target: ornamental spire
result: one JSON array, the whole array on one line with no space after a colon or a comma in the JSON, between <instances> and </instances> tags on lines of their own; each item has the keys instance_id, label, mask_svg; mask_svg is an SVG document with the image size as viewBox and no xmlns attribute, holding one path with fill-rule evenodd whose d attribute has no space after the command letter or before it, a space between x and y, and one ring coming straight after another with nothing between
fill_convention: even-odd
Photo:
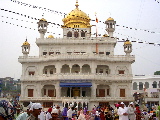
<instances>
[{"instance_id":1,"label":"ornamental spire","mask_svg":"<svg viewBox=\"0 0 160 120\"><path fill-rule=\"evenodd\" d=\"M76 4L75 5L77 9L79 5L78 3L78 0L76 0Z\"/></svg>"}]
</instances>

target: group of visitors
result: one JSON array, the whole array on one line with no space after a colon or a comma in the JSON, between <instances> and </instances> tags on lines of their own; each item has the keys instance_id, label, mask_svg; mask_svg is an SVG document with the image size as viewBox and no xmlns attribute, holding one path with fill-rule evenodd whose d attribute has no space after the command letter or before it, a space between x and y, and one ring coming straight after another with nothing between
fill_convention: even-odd
<instances>
[{"instance_id":1,"label":"group of visitors","mask_svg":"<svg viewBox=\"0 0 160 120\"><path fill-rule=\"evenodd\" d=\"M71 104L61 109L59 105L55 106L55 105L50 107L47 111L43 111L42 106L40 103L34 103L30 102L30 103L27 107L27 109L22 110L22 108L21 106L17 104L16 106L11 104L10 102L3 100L4 101L0 101L0 120L160 120L160 106L157 106L157 108L155 111L151 112L147 112L147 111L143 109L142 111L139 106L139 105L132 103L134 102L129 103L129 106L127 106L122 102L119 104L115 104L114 108L109 105L105 106L100 105L96 107L96 106L93 107L91 111L88 111L87 107L81 107L79 108L73 104Z\"/></svg>"}]
</instances>

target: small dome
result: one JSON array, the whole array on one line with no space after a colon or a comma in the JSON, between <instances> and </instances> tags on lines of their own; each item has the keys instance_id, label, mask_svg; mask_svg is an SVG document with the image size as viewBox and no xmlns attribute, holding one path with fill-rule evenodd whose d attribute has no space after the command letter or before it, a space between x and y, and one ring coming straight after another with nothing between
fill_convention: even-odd
<instances>
[{"instance_id":1,"label":"small dome","mask_svg":"<svg viewBox=\"0 0 160 120\"><path fill-rule=\"evenodd\" d=\"M109 21L114 21L114 19L110 17L106 20Z\"/></svg>"},{"instance_id":2,"label":"small dome","mask_svg":"<svg viewBox=\"0 0 160 120\"><path fill-rule=\"evenodd\" d=\"M49 35L48 38L54 38L54 36L53 35Z\"/></svg>"},{"instance_id":3,"label":"small dome","mask_svg":"<svg viewBox=\"0 0 160 120\"><path fill-rule=\"evenodd\" d=\"M105 34L104 33L103 37L109 37L109 35Z\"/></svg>"},{"instance_id":4,"label":"small dome","mask_svg":"<svg viewBox=\"0 0 160 120\"><path fill-rule=\"evenodd\" d=\"M27 40L22 44L25 45L30 45L27 41Z\"/></svg>"},{"instance_id":5,"label":"small dome","mask_svg":"<svg viewBox=\"0 0 160 120\"><path fill-rule=\"evenodd\" d=\"M127 39L124 43L124 45L128 45L132 43L128 40Z\"/></svg>"},{"instance_id":6,"label":"small dome","mask_svg":"<svg viewBox=\"0 0 160 120\"><path fill-rule=\"evenodd\" d=\"M47 20L43 18L38 21L42 21L47 22Z\"/></svg>"}]
</instances>

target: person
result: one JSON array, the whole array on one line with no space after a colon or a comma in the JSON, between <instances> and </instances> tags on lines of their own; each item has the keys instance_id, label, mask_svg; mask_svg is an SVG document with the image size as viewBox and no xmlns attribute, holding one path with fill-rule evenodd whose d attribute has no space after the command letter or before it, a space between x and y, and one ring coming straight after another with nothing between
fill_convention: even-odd
<instances>
[{"instance_id":1,"label":"person","mask_svg":"<svg viewBox=\"0 0 160 120\"><path fill-rule=\"evenodd\" d=\"M17 120L26 120L30 115L30 110L29 110L31 107L31 103L32 105L31 101L30 103L27 107L27 108L26 112L21 113L16 119Z\"/></svg>"},{"instance_id":2,"label":"person","mask_svg":"<svg viewBox=\"0 0 160 120\"><path fill-rule=\"evenodd\" d=\"M52 114L52 119L50 120L60 120L58 116L58 111L55 107L52 111L51 116Z\"/></svg>"},{"instance_id":3,"label":"person","mask_svg":"<svg viewBox=\"0 0 160 120\"><path fill-rule=\"evenodd\" d=\"M119 116L119 120L128 120L128 110L126 106L125 108L125 105L122 101L121 103L121 107L119 107L117 115L118 113Z\"/></svg>"},{"instance_id":4,"label":"person","mask_svg":"<svg viewBox=\"0 0 160 120\"><path fill-rule=\"evenodd\" d=\"M142 116L141 117L141 112L140 108L138 104L135 105L136 109L135 111L136 115L136 120L141 120Z\"/></svg>"},{"instance_id":5,"label":"person","mask_svg":"<svg viewBox=\"0 0 160 120\"><path fill-rule=\"evenodd\" d=\"M46 115L46 120L51 120L52 118L51 114L52 110L52 108L51 106L48 110L47 114Z\"/></svg>"},{"instance_id":6,"label":"person","mask_svg":"<svg viewBox=\"0 0 160 120\"><path fill-rule=\"evenodd\" d=\"M83 109L80 111L80 114L78 118L78 120L86 120Z\"/></svg>"},{"instance_id":7,"label":"person","mask_svg":"<svg viewBox=\"0 0 160 120\"><path fill-rule=\"evenodd\" d=\"M69 110L67 112L67 116L69 120L73 119L72 118L72 114L74 113L74 109L73 104L71 104Z\"/></svg>"},{"instance_id":8,"label":"person","mask_svg":"<svg viewBox=\"0 0 160 120\"><path fill-rule=\"evenodd\" d=\"M91 116L89 112L90 111L87 111L85 116L86 120L91 120Z\"/></svg>"},{"instance_id":9,"label":"person","mask_svg":"<svg viewBox=\"0 0 160 120\"><path fill-rule=\"evenodd\" d=\"M68 108L66 107L64 107L62 112L62 116L63 120L68 120L67 114Z\"/></svg>"},{"instance_id":10,"label":"person","mask_svg":"<svg viewBox=\"0 0 160 120\"><path fill-rule=\"evenodd\" d=\"M14 120L16 120L16 119L21 113L21 108L19 107L16 108L16 113L14 115Z\"/></svg>"},{"instance_id":11,"label":"person","mask_svg":"<svg viewBox=\"0 0 160 120\"><path fill-rule=\"evenodd\" d=\"M119 119L118 110L120 106L120 104L115 104L114 115L114 119L117 120Z\"/></svg>"},{"instance_id":12,"label":"person","mask_svg":"<svg viewBox=\"0 0 160 120\"><path fill-rule=\"evenodd\" d=\"M41 109L41 112L39 116L38 114L38 118L41 120L46 120L45 116L46 118L46 116L45 112Z\"/></svg>"},{"instance_id":13,"label":"person","mask_svg":"<svg viewBox=\"0 0 160 120\"><path fill-rule=\"evenodd\" d=\"M29 120L38 120L38 118L39 120L38 115L40 115L42 107L43 106L39 103L33 103L30 109L32 114L30 114L30 116L26 119Z\"/></svg>"},{"instance_id":14,"label":"person","mask_svg":"<svg viewBox=\"0 0 160 120\"><path fill-rule=\"evenodd\" d=\"M160 120L160 106L158 106L156 112L156 117Z\"/></svg>"},{"instance_id":15,"label":"person","mask_svg":"<svg viewBox=\"0 0 160 120\"><path fill-rule=\"evenodd\" d=\"M128 112L128 116L129 120L136 120L135 113L134 103L132 101L129 105Z\"/></svg>"},{"instance_id":16,"label":"person","mask_svg":"<svg viewBox=\"0 0 160 120\"><path fill-rule=\"evenodd\" d=\"M1 100L0 103L0 117L1 119L0 120L3 119L8 120L13 119L14 116L13 111L13 105L9 102L5 100Z\"/></svg>"},{"instance_id":17,"label":"person","mask_svg":"<svg viewBox=\"0 0 160 120\"><path fill-rule=\"evenodd\" d=\"M72 115L72 119L70 120L77 120L76 114L73 113Z\"/></svg>"}]
</instances>

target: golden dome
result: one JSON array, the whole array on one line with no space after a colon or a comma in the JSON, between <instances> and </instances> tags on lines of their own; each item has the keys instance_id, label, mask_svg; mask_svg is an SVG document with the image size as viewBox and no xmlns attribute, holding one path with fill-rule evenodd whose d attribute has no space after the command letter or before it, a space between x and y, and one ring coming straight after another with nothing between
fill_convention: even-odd
<instances>
[{"instance_id":1,"label":"golden dome","mask_svg":"<svg viewBox=\"0 0 160 120\"><path fill-rule=\"evenodd\" d=\"M127 39L124 43L124 45L130 45L132 43L128 40Z\"/></svg>"},{"instance_id":2,"label":"golden dome","mask_svg":"<svg viewBox=\"0 0 160 120\"><path fill-rule=\"evenodd\" d=\"M27 41L27 40L22 44L25 45L30 45Z\"/></svg>"},{"instance_id":3,"label":"golden dome","mask_svg":"<svg viewBox=\"0 0 160 120\"><path fill-rule=\"evenodd\" d=\"M89 17L86 13L80 10L79 11L78 5L79 7L78 2L76 2L75 6L77 7L69 13L67 15L65 18L64 17L62 21L64 22L64 23L63 27L74 28L90 28L91 27L90 22L91 19Z\"/></svg>"},{"instance_id":4,"label":"golden dome","mask_svg":"<svg viewBox=\"0 0 160 120\"><path fill-rule=\"evenodd\" d=\"M105 34L104 33L103 37L109 37L109 35Z\"/></svg>"},{"instance_id":5,"label":"golden dome","mask_svg":"<svg viewBox=\"0 0 160 120\"><path fill-rule=\"evenodd\" d=\"M54 38L54 36L53 35L49 35L48 38Z\"/></svg>"},{"instance_id":6,"label":"golden dome","mask_svg":"<svg viewBox=\"0 0 160 120\"><path fill-rule=\"evenodd\" d=\"M106 20L109 21L114 21L114 19L110 17Z\"/></svg>"},{"instance_id":7,"label":"golden dome","mask_svg":"<svg viewBox=\"0 0 160 120\"><path fill-rule=\"evenodd\" d=\"M47 20L43 18L38 21L42 21L47 22Z\"/></svg>"}]
</instances>

